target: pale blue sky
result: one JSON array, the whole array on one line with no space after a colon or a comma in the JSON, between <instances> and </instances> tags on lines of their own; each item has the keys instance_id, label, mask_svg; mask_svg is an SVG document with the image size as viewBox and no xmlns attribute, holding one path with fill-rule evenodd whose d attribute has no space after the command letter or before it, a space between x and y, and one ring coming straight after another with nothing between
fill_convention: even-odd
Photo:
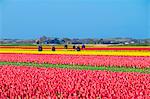
<instances>
[{"instance_id":1,"label":"pale blue sky","mask_svg":"<svg viewBox=\"0 0 150 99\"><path fill-rule=\"evenodd\" d=\"M86 38L102 38L121 37L144 38L150 38L150 18L149 20L150 12L150 0L0 0L0 32L2 38L37 38L44 35L51 37L55 37Z\"/></svg>"}]
</instances>

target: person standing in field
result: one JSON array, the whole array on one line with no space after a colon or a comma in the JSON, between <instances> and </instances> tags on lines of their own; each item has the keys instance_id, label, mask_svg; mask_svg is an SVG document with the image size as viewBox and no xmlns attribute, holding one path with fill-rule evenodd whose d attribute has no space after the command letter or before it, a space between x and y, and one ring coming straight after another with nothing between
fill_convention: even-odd
<instances>
[{"instance_id":1,"label":"person standing in field","mask_svg":"<svg viewBox=\"0 0 150 99\"><path fill-rule=\"evenodd\" d=\"M82 50L80 48L80 46L77 46L76 50L78 51Z\"/></svg>"},{"instance_id":2,"label":"person standing in field","mask_svg":"<svg viewBox=\"0 0 150 99\"><path fill-rule=\"evenodd\" d=\"M68 49L68 45L66 43L64 46L65 49Z\"/></svg>"},{"instance_id":3,"label":"person standing in field","mask_svg":"<svg viewBox=\"0 0 150 99\"><path fill-rule=\"evenodd\" d=\"M40 45L40 41L38 40L35 41L38 46L38 51L42 51L43 49L42 50L42 45Z\"/></svg>"},{"instance_id":4,"label":"person standing in field","mask_svg":"<svg viewBox=\"0 0 150 99\"><path fill-rule=\"evenodd\" d=\"M73 49L76 49L75 45L73 45Z\"/></svg>"},{"instance_id":5,"label":"person standing in field","mask_svg":"<svg viewBox=\"0 0 150 99\"><path fill-rule=\"evenodd\" d=\"M82 48L83 49L85 49L85 45L83 43Z\"/></svg>"},{"instance_id":6,"label":"person standing in field","mask_svg":"<svg viewBox=\"0 0 150 99\"><path fill-rule=\"evenodd\" d=\"M39 45L38 47L38 51L42 51L43 50L42 45Z\"/></svg>"},{"instance_id":7,"label":"person standing in field","mask_svg":"<svg viewBox=\"0 0 150 99\"><path fill-rule=\"evenodd\" d=\"M53 47L52 45L52 51L55 51L56 50L54 45Z\"/></svg>"}]
</instances>

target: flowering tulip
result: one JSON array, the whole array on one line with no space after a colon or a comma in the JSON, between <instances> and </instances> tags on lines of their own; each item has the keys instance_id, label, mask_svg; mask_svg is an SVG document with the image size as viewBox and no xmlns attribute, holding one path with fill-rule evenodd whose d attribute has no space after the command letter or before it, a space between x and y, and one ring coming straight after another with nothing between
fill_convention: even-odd
<instances>
[{"instance_id":1,"label":"flowering tulip","mask_svg":"<svg viewBox=\"0 0 150 99\"><path fill-rule=\"evenodd\" d=\"M6 66L6 65L0 67L0 99L4 99L8 98L12 99L14 98L21 99L25 98L26 99L44 99L42 98L48 99L69 98L73 99L74 98L76 99L81 98L96 99L100 98L105 99L119 99L117 98L124 99L132 99L130 98L139 99L148 99L150 98L149 94L150 90L150 74L134 73L111 72L106 71L102 71L80 70L61 69L47 68L41 68L25 66Z\"/></svg>"},{"instance_id":2,"label":"flowering tulip","mask_svg":"<svg viewBox=\"0 0 150 99\"><path fill-rule=\"evenodd\" d=\"M109 66L126 67L130 67L145 68L149 68L150 66L150 57L142 56L110 56L106 56L90 55L92 56L86 55L50 55L32 54L0 54L1 58L0 59L1 62L5 61L8 62L25 62L42 63L57 64L61 64L78 65L83 65L88 66L86 65L97 66Z\"/></svg>"}]
</instances>

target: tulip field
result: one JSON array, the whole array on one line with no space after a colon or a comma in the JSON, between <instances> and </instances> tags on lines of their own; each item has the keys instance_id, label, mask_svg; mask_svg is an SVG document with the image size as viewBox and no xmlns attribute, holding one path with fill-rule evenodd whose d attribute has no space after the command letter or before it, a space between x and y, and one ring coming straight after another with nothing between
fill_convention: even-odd
<instances>
[{"instance_id":1,"label":"tulip field","mask_svg":"<svg viewBox=\"0 0 150 99\"><path fill-rule=\"evenodd\" d=\"M130 57L131 56L99 56L87 55L89 56L83 55L48 55L42 54L44 55L34 54L0 54L1 58L1 62L2 61L10 62L8 61L15 62L28 62L41 63L58 64L63 64L78 65L82 65L89 66L87 65L96 66L109 66L126 67L130 67L145 68L149 68L150 66L150 58L148 55L147 57L139 56L138 57L134 56Z\"/></svg>"},{"instance_id":2,"label":"tulip field","mask_svg":"<svg viewBox=\"0 0 150 99\"><path fill-rule=\"evenodd\" d=\"M70 47L68 49L64 49L60 45L57 49L57 46L55 52L51 51L49 46L44 46L43 51L39 52L36 46L0 46L0 99L81 99L142 99L150 99L150 48L148 47L95 47L88 46L80 51L76 51Z\"/></svg>"},{"instance_id":3,"label":"tulip field","mask_svg":"<svg viewBox=\"0 0 150 99\"><path fill-rule=\"evenodd\" d=\"M101 98L106 99L132 99L130 98L137 99L149 99L150 97L150 78L149 74L131 73L121 73L113 72L101 71L79 70L59 69L43 68L21 67L5 66L1 66L0 69L0 90L1 94L0 95L2 99L9 98L13 99L17 98L22 99L44 99L51 99L51 98L55 99L59 98L72 99L84 98L91 99Z\"/></svg>"}]
</instances>

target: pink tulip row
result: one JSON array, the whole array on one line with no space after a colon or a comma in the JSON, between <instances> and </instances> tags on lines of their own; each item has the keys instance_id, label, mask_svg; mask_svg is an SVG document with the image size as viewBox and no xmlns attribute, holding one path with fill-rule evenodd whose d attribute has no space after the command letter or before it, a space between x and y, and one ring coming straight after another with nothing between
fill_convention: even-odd
<instances>
[{"instance_id":1,"label":"pink tulip row","mask_svg":"<svg viewBox=\"0 0 150 99\"><path fill-rule=\"evenodd\" d=\"M54 99L58 98L63 99L80 99L78 98L85 99L150 99L150 74L134 73L127 73L115 72L101 71L79 70L62 69L42 68L27 67L7 66L1 66L0 69L0 99Z\"/></svg>"},{"instance_id":2,"label":"pink tulip row","mask_svg":"<svg viewBox=\"0 0 150 99\"><path fill-rule=\"evenodd\" d=\"M139 57L133 56L95 56L97 55L93 56L79 55L47 55L31 54L0 54L1 58L0 57L0 61L15 62L29 62L42 63L59 64L83 65L89 66L87 65L96 66L115 66L122 67L122 66L126 67L130 67L145 68L149 68L150 66L150 57L146 57L138 56Z\"/></svg>"}]
</instances>

